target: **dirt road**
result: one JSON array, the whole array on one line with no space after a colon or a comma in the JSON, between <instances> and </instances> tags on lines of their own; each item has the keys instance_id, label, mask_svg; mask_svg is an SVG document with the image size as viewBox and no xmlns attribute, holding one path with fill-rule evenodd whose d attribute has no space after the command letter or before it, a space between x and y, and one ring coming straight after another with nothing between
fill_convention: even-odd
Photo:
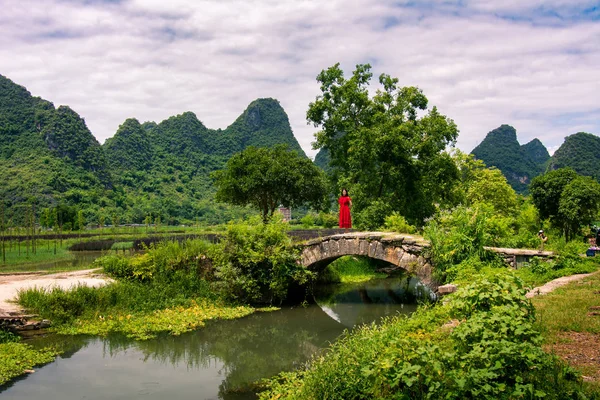
<instances>
[{"instance_id":1,"label":"dirt road","mask_svg":"<svg viewBox=\"0 0 600 400\"><path fill-rule=\"evenodd\" d=\"M92 287L102 286L112 280L99 273L100 269L90 269L88 270L83 270L46 275L42 274L30 274L0 275L0 316L13 315L18 315L23 313L22 307L10 301L15 299L19 290L36 287L41 288L45 288L60 287L66 289L82 284Z\"/></svg>"}]
</instances>

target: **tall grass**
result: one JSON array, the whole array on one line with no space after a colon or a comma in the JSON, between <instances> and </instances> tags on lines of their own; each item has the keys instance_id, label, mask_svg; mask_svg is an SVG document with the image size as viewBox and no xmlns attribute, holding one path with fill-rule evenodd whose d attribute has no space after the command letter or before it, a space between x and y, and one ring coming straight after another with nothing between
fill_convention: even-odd
<instances>
[{"instance_id":1,"label":"tall grass","mask_svg":"<svg viewBox=\"0 0 600 400\"><path fill-rule=\"evenodd\" d=\"M334 261L325 268L319 275L318 279L320 283L350 283L363 282L378 278L384 278L388 275L375 271L380 265L374 260L366 257L348 256L343 256Z\"/></svg>"}]
</instances>

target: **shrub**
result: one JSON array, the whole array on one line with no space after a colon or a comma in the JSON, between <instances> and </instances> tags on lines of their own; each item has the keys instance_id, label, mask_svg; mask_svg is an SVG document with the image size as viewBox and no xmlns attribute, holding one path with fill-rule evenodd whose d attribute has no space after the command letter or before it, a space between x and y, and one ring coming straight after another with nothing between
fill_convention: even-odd
<instances>
[{"instance_id":1,"label":"shrub","mask_svg":"<svg viewBox=\"0 0 600 400\"><path fill-rule=\"evenodd\" d=\"M287 234L287 225L279 220L274 220L263 225L258 218L254 218L244 223L230 223L223 239L212 248L210 253L214 263L217 280L213 285L224 297L238 301L256 303L271 303L276 301L280 302L286 298L290 284L306 284L313 274L298 263L299 251L293 248L291 240Z\"/></svg>"},{"instance_id":2,"label":"shrub","mask_svg":"<svg viewBox=\"0 0 600 400\"><path fill-rule=\"evenodd\" d=\"M354 225L363 230L375 230L384 226L386 216L392 214L391 206L383 201L378 200L374 201L366 207L355 213L354 218Z\"/></svg>"},{"instance_id":3,"label":"shrub","mask_svg":"<svg viewBox=\"0 0 600 400\"><path fill-rule=\"evenodd\" d=\"M314 214L310 213L307 213L305 216L300 219L300 221L304 228L309 228L315 225L315 218Z\"/></svg>"},{"instance_id":4,"label":"shrub","mask_svg":"<svg viewBox=\"0 0 600 400\"><path fill-rule=\"evenodd\" d=\"M386 229L399 233L407 233L411 234L416 232L416 228L408 223L404 217L397 212L393 212L393 213L385 218L384 224Z\"/></svg>"},{"instance_id":5,"label":"shrub","mask_svg":"<svg viewBox=\"0 0 600 400\"><path fill-rule=\"evenodd\" d=\"M320 224L322 227L329 229L333 228L337 226L339 221L338 219L338 215L335 213L326 213L322 212L319 214Z\"/></svg>"},{"instance_id":6,"label":"shrub","mask_svg":"<svg viewBox=\"0 0 600 400\"><path fill-rule=\"evenodd\" d=\"M424 229L424 235L431 242L430 255L436 267L436 276L441 282L447 281L446 270L452 266L458 264L471 257L477 257L481 259L486 256L483 248L490 240L487 225L490 214L488 209L484 207L471 208L460 206L450 211L440 211L436 217L429 220Z\"/></svg>"}]
</instances>

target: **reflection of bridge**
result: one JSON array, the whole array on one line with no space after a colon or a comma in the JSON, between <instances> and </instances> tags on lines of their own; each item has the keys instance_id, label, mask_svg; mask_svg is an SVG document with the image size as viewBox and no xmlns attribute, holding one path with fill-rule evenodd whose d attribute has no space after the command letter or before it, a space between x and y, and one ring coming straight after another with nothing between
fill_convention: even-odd
<instances>
[{"instance_id":1,"label":"reflection of bridge","mask_svg":"<svg viewBox=\"0 0 600 400\"><path fill-rule=\"evenodd\" d=\"M313 239L301 245L302 255L301 261L304 266L312 270L321 270L337 258L347 255L363 256L387 262L416 276L424 284L435 290L438 285L432 277L433 268L424 250L429 247L429 242L418 236L385 232L354 232L350 233L339 234Z\"/></svg>"}]
</instances>

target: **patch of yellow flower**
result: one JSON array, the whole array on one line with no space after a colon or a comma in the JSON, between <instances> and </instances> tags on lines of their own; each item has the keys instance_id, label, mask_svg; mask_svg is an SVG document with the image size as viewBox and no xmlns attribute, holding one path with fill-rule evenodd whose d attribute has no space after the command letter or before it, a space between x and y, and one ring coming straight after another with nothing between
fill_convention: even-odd
<instances>
[{"instance_id":1,"label":"patch of yellow flower","mask_svg":"<svg viewBox=\"0 0 600 400\"><path fill-rule=\"evenodd\" d=\"M129 337L140 340L145 340L155 337L157 333L165 332L173 335L177 335L197 329L204 326L206 321L219 319L223 320L234 319L244 317L258 311L272 311L277 309L272 307L261 309L245 306L227 306L222 304L206 301L192 302L191 306L187 307L180 306L143 314L96 315L92 318L79 318L70 326L57 327L56 332L62 334L88 334L105 336L112 333L123 333Z\"/></svg>"}]
</instances>

